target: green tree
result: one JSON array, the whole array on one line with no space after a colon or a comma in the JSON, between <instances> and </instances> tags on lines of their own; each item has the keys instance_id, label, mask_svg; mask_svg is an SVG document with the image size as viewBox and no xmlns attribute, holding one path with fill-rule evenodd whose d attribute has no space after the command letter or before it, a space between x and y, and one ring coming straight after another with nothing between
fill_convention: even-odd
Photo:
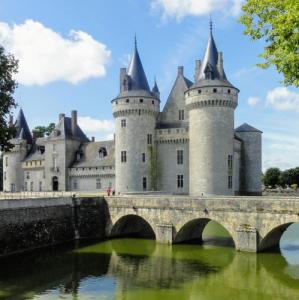
<instances>
[{"instance_id":1,"label":"green tree","mask_svg":"<svg viewBox=\"0 0 299 300\"><path fill-rule=\"evenodd\" d=\"M264 40L266 44L264 50L265 51L259 55L266 61L258 64L259 67L266 68L272 65L276 68L278 72L284 74L284 84L299 86L299 0L247 0L242 8L244 14L241 16L240 21L245 27L244 34L249 36L254 40Z\"/></svg>"},{"instance_id":2,"label":"green tree","mask_svg":"<svg viewBox=\"0 0 299 300\"><path fill-rule=\"evenodd\" d=\"M286 170L281 172L280 177L280 184L284 186L286 185L290 186L294 184L295 184L299 185L299 167L295 168L294 168Z\"/></svg>"},{"instance_id":3,"label":"green tree","mask_svg":"<svg viewBox=\"0 0 299 300\"><path fill-rule=\"evenodd\" d=\"M0 191L4 190L3 189L3 153L1 153L0 156Z\"/></svg>"},{"instance_id":4,"label":"green tree","mask_svg":"<svg viewBox=\"0 0 299 300\"><path fill-rule=\"evenodd\" d=\"M15 128L9 124L9 116L11 109L17 106L15 99L13 97L14 92L17 87L17 83L14 78L14 76L17 72L18 68L18 62L11 54L6 54L4 48L0 45L0 150L3 151L9 150L12 146L12 145L9 141L15 133Z\"/></svg>"},{"instance_id":5,"label":"green tree","mask_svg":"<svg viewBox=\"0 0 299 300\"><path fill-rule=\"evenodd\" d=\"M263 178L265 186L271 186L273 187L279 184L280 182L280 176L281 172L279 168L271 168L267 169Z\"/></svg>"},{"instance_id":6,"label":"green tree","mask_svg":"<svg viewBox=\"0 0 299 300\"><path fill-rule=\"evenodd\" d=\"M33 130L35 133L36 137L40 137L39 138L46 136L49 136L55 128L55 123L51 123L47 126L36 126Z\"/></svg>"}]
</instances>

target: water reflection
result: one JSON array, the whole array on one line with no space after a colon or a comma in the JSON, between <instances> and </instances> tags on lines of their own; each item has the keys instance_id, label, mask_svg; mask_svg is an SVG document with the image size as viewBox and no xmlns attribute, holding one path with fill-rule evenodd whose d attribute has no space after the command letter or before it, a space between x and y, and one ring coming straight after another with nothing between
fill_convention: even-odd
<instances>
[{"instance_id":1,"label":"water reflection","mask_svg":"<svg viewBox=\"0 0 299 300\"><path fill-rule=\"evenodd\" d=\"M89 300L94 299L164 299L202 299L206 300L215 299L289 299L298 299L299 291L299 266L290 258L294 254L293 249L288 249L283 255L267 253L259 255L254 254L238 253L232 248L210 246L206 247L195 245L176 245L170 246L158 244L153 241L143 240L122 239L103 242L92 245L53 251L41 252L14 257L0 261L0 299L19 300L32 299L36 300L65 299Z\"/></svg>"}]
</instances>

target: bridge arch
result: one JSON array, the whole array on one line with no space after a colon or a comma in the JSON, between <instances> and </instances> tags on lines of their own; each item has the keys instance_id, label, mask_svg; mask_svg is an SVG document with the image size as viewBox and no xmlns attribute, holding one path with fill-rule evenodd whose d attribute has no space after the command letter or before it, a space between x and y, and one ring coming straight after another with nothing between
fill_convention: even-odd
<instances>
[{"instance_id":1,"label":"bridge arch","mask_svg":"<svg viewBox=\"0 0 299 300\"><path fill-rule=\"evenodd\" d=\"M110 233L110 237L114 238L121 237L129 237L149 239L156 239L156 235L153 228L149 222L142 217L138 215L134 214L128 214L130 215L121 216L113 225Z\"/></svg>"},{"instance_id":2,"label":"bridge arch","mask_svg":"<svg viewBox=\"0 0 299 300\"><path fill-rule=\"evenodd\" d=\"M259 252L263 252L269 250L278 250L281 238L284 233L290 225L294 224L294 222L291 222L282 224L276 226L266 233L266 235L261 240L259 244L258 250Z\"/></svg>"},{"instance_id":3,"label":"bridge arch","mask_svg":"<svg viewBox=\"0 0 299 300\"><path fill-rule=\"evenodd\" d=\"M208 223L211 221L215 222L216 224L225 229L228 233L231 239L230 244L235 247L234 235L233 237L232 233L230 233L234 231L229 230L219 222L211 218L205 217L202 218L195 218L177 226L177 232L174 238L174 243L202 243L203 241L203 232Z\"/></svg>"}]
</instances>

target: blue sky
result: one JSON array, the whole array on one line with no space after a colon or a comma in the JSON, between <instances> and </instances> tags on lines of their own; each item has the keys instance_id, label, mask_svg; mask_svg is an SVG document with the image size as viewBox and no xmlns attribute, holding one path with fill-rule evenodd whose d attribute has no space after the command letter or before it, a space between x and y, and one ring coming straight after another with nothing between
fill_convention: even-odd
<instances>
[{"instance_id":1,"label":"blue sky","mask_svg":"<svg viewBox=\"0 0 299 300\"><path fill-rule=\"evenodd\" d=\"M63 112L69 115L72 109L78 109L80 125L89 136L94 136L98 139L108 138L113 132L113 120L110 101L117 95L119 86L119 68L127 66L133 47L134 34L137 34L139 50L148 79L152 87L155 75L161 92L161 110L164 105L176 76L178 65L184 65L186 78L193 79L195 60L202 58L208 35L209 14L211 13L214 21L214 35L218 49L224 52L224 66L229 80L241 90L235 120L236 126L246 122L263 131L263 167L277 166L283 169L299 165L299 139L298 135L299 121L299 90L292 87L284 88L280 82L282 78L274 69L262 70L255 67L263 48L263 42L253 42L242 34L243 27L237 20L240 14L240 0L112 0L106 1L102 0L25 0L0 0L0 42L20 60L19 87L16 93L16 99L23 109L31 127L57 121L59 112Z\"/></svg>"}]
</instances>

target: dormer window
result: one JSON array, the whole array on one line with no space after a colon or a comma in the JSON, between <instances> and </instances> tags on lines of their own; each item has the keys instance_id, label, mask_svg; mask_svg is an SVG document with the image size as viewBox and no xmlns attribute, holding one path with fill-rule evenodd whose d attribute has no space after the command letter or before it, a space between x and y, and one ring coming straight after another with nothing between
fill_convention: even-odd
<instances>
[{"instance_id":1,"label":"dormer window","mask_svg":"<svg viewBox=\"0 0 299 300\"><path fill-rule=\"evenodd\" d=\"M212 67L208 64L205 69L204 71L205 75L205 79L209 80L213 79L212 76Z\"/></svg>"},{"instance_id":2,"label":"dormer window","mask_svg":"<svg viewBox=\"0 0 299 300\"><path fill-rule=\"evenodd\" d=\"M101 147L98 152L99 154L99 158L102 159L107 156L107 151L105 147Z\"/></svg>"},{"instance_id":3,"label":"dormer window","mask_svg":"<svg viewBox=\"0 0 299 300\"><path fill-rule=\"evenodd\" d=\"M77 151L76 156L76 160L79 161L82 159L83 155L83 151L82 150L78 150L80 151Z\"/></svg>"}]
</instances>

